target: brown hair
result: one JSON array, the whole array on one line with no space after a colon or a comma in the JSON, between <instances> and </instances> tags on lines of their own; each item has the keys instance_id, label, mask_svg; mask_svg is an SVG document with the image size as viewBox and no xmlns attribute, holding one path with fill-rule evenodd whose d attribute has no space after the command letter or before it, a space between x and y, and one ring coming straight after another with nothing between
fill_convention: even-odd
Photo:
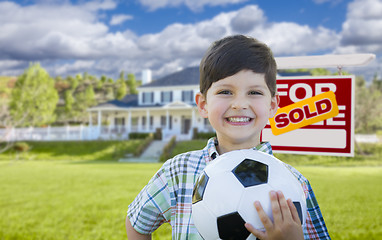
<instances>
[{"instance_id":1,"label":"brown hair","mask_svg":"<svg viewBox=\"0 0 382 240\"><path fill-rule=\"evenodd\" d=\"M261 73L265 74L265 80L273 98L276 92L276 80L277 66L271 50L267 45L253 38L241 35L233 35L214 42L208 49L200 63L200 92L205 95L212 84L212 83L233 75L243 70L251 70L256 73Z\"/></svg>"}]
</instances>

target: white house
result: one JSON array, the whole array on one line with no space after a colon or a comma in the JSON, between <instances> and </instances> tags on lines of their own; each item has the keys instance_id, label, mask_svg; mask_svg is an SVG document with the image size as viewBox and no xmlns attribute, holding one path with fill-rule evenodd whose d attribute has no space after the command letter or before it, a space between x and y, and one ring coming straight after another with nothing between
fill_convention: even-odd
<instances>
[{"instance_id":1,"label":"white house","mask_svg":"<svg viewBox=\"0 0 382 240\"><path fill-rule=\"evenodd\" d=\"M150 70L143 71L142 85L138 89L138 95L127 95L121 100L115 100L100 104L88 109L90 125L99 130L94 138L102 138L102 135L110 135L111 132L125 139L130 132L155 132L158 128L162 130L162 135L165 140L174 135L179 139L192 139L193 128L197 128L199 132L210 132L214 131L208 121L204 118L200 117L195 103L195 96L199 89L199 67L191 67L169 75L154 81L151 80L151 74ZM96 125L91 121L96 114L97 118ZM106 122L108 126L101 126Z\"/></svg>"}]
</instances>

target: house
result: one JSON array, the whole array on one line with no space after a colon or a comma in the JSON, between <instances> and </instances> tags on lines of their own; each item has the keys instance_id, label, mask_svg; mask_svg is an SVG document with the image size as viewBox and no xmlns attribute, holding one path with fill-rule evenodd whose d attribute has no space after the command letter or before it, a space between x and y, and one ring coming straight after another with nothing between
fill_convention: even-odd
<instances>
[{"instance_id":1,"label":"house","mask_svg":"<svg viewBox=\"0 0 382 240\"><path fill-rule=\"evenodd\" d=\"M195 102L195 96L199 89L199 67L191 67L174 73L152 82L150 69L142 71L142 84L138 89L138 95L127 95L121 100L115 100L103 103L88 109L90 125L96 129L94 138L100 138L104 135L110 136L111 133L120 138L127 138L128 134L134 132L154 132L161 128L163 138L166 139L176 135L178 139L191 139L194 127L200 132L212 132L214 131L207 119L200 117ZM92 121L95 115L98 123L94 126ZM107 126L101 125L105 122Z\"/></svg>"}]
</instances>

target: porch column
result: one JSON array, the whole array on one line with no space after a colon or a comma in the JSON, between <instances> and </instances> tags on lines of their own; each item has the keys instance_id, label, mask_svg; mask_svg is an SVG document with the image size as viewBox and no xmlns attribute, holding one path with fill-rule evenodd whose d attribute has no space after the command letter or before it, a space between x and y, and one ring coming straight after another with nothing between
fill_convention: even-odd
<instances>
[{"instance_id":1,"label":"porch column","mask_svg":"<svg viewBox=\"0 0 382 240\"><path fill-rule=\"evenodd\" d=\"M98 132L97 130L98 134L97 132L96 137L97 139L101 134L101 120L102 122L101 110L98 110L98 117L97 121L98 127L97 125Z\"/></svg>"},{"instance_id":2,"label":"porch column","mask_svg":"<svg viewBox=\"0 0 382 240\"><path fill-rule=\"evenodd\" d=\"M97 124L98 122L98 128L101 128L101 118L102 120L101 114L101 110L98 110L98 117L97 122L98 120Z\"/></svg>"},{"instance_id":3,"label":"porch column","mask_svg":"<svg viewBox=\"0 0 382 240\"><path fill-rule=\"evenodd\" d=\"M150 112L148 108L146 111L146 127L147 131L150 131Z\"/></svg>"},{"instance_id":4,"label":"porch column","mask_svg":"<svg viewBox=\"0 0 382 240\"><path fill-rule=\"evenodd\" d=\"M89 127L92 127L92 114L93 113L89 112Z\"/></svg>"},{"instance_id":5,"label":"porch column","mask_svg":"<svg viewBox=\"0 0 382 240\"><path fill-rule=\"evenodd\" d=\"M169 130L170 130L170 126L169 128L170 124L169 111L170 110L166 110L166 129Z\"/></svg>"},{"instance_id":6,"label":"porch column","mask_svg":"<svg viewBox=\"0 0 382 240\"><path fill-rule=\"evenodd\" d=\"M132 119L131 114L131 110L129 110L128 113L128 119L127 128L127 132L130 133L131 131L131 117Z\"/></svg>"},{"instance_id":7,"label":"porch column","mask_svg":"<svg viewBox=\"0 0 382 240\"><path fill-rule=\"evenodd\" d=\"M195 120L195 113L194 109L191 109L192 115L191 126L191 130L194 130L192 129L196 127Z\"/></svg>"}]
</instances>

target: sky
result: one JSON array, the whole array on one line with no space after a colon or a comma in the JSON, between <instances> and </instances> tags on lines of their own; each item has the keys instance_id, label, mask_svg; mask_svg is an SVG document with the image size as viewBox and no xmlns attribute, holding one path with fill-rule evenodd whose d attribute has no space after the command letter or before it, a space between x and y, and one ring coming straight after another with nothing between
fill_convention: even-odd
<instances>
[{"instance_id":1,"label":"sky","mask_svg":"<svg viewBox=\"0 0 382 240\"><path fill-rule=\"evenodd\" d=\"M198 66L203 55L209 46L214 41L233 34L242 34L254 37L269 45L276 57L310 55L333 54L374 53L377 58L367 66L343 70L371 79L376 74L382 77L382 0L297 0L293 1L277 0L96 0L89 1L79 0L26 0L4 1L0 0L0 76L17 76L23 73L31 62L38 62L54 77L81 74L85 72L98 76L104 75L114 78L118 77L120 72L133 73L139 78L142 70L151 68L154 79L191 66Z\"/></svg>"}]
</instances>

